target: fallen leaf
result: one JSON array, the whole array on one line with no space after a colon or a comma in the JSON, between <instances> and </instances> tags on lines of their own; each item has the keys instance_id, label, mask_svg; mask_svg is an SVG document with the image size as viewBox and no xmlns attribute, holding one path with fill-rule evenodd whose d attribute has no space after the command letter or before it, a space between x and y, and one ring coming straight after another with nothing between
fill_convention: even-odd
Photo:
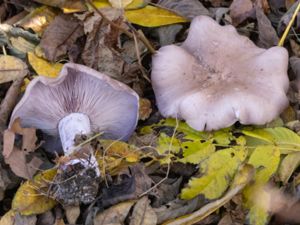
<instances>
[{"instance_id":1,"label":"fallen leaf","mask_svg":"<svg viewBox=\"0 0 300 225\"><path fill-rule=\"evenodd\" d=\"M267 16L265 15L263 9L258 6L257 5L255 9L256 11L256 16L258 24L259 36L259 45L260 47L269 48L277 45L279 41L279 39L276 32Z\"/></svg>"},{"instance_id":2,"label":"fallen leaf","mask_svg":"<svg viewBox=\"0 0 300 225\"><path fill-rule=\"evenodd\" d=\"M66 218L67 218L69 224L76 224L76 222L78 218L80 215L80 207L78 206L65 206L64 209L66 214Z\"/></svg>"},{"instance_id":3,"label":"fallen leaf","mask_svg":"<svg viewBox=\"0 0 300 225\"><path fill-rule=\"evenodd\" d=\"M81 0L33 0L35 1L45 5L54 6L52 7L57 7L61 8L64 12L65 13L71 13L84 11L87 9Z\"/></svg>"},{"instance_id":4,"label":"fallen leaf","mask_svg":"<svg viewBox=\"0 0 300 225\"><path fill-rule=\"evenodd\" d=\"M11 37L10 40L12 47L17 50L25 54L30 51L34 51L34 50L36 46L36 44L26 40L25 38L21 37Z\"/></svg>"},{"instance_id":5,"label":"fallen leaf","mask_svg":"<svg viewBox=\"0 0 300 225\"><path fill-rule=\"evenodd\" d=\"M139 200L134 206L131 218L129 225L142 225L140 224L147 225L156 225L157 223L157 218L156 214L150 205L150 202L147 196L145 196Z\"/></svg>"},{"instance_id":6,"label":"fallen leaf","mask_svg":"<svg viewBox=\"0 0 300 225\"><path fill-rule=\"evenodd\" d=\"M23 184L20 187L17 191L13 199L12 204L12 209L18 211L22 215L27 215L40 214L45 212L53 208L57 204L55 200L48 198L47 193L49 187L52 181L56 175L56 169L51 169L46 171L42 172L35 176L32 181L27 181Z\"/></svg>"},{"instance_id":7,"label":"fallen leaf","mask_svg":"<svg viewBox=\"0 0 300 225\"><path fill-rule=\"evenodd\" d=\"M200 177L194 177L190 179L187 187L182 189L181 194L181 198L186 199L190 199L197 196L197 195L202 194L208 199L214 199L219 198L230 185L231 181L242 162L246 159L247 153L245 149L241 147L236 149L231 148L218 151L214 153L207 159L200 164L200 168L199 173Z\"/></svg>"},{"instance_id":8,"label":"fallen leaf","mask_svg":"<svg viewBox=\"0 0 300 225\"><path fill-rule=\"evenodd\" d=\"M33 69L35 70L38 75L55 78L56 77L57 77L63 66L63 64L59 63L51 63L37 56L36 55L36 54L32 52L28 52L28 60Z\"/></svg>"},{"instance_id":9,"label":"fallen leaf","mask_svg":"<svg viewBox=\"0 0 300 225\"><path fill-rule=\"evenodd\" d=\"M129 4L133 2L133 0L108 0L112 7L117 8L124 8L129 5Z\"/></svg>"},{"instance_id":10,"label":"fallen leaf","mask_svg":"<svg viewBox=\"0 0 300 225\"><path fill-rule=\"evenodd\" d=\"M5 55L0 55L0 84L3 83L13 81L19 78L22 78L26 76L28 72L28 69L26 64L21 60L13 56Z\"/></svg>"},{"instance_id":11,"label":"fallen leaf","mask_svg":"<svg viewBox=\"0 0 300 225\"><path fill-rule=\"evenodd\" d=\"M300 164L300 153L292 153L285 156L280 165L278 170L278 174L281 182L282 181L285 185L286 184L294 171Z\"/></svg>"},{"instance_id":12,"label":"fallen leaf","mask_svg":"<svg viewBox=\"0 0 300 225\"><path fill-rule=\"evenodd\" d=\"M13 210L10 210L2 217L0 221L0 225L35 225L37 220L36 216L35 215L29 216L23 216Z\"/></svg>"},{"instance_id":13,"label":"fallen leaf","mask_svg":"<svg viewBox=\"0 0 300 225\"><path fill-rule=\"evenodd\" d=\"M71 15L59 14L61 15L56 16L54 20L52 21L43 34L40 45L44 52L47 59L53 62L58 60L58 59L66 54L72 45L79 37L83 35L83 29L81 24L80 24L78 19Z\"/></svg>"},{"instance_id":14,"label":"fallen leaf","mask_svg":"<svg viewBox=\"0 0 300 225\"><path fill-rule=\"evenodd\" d=\"M34 10L28 15L18 22L18 25L24 28L25 29L31 29L36 33L40 35L42 35L42 34L48 25L53 21L55 17L58 13L59 12L51 7L46 6L42 6L42 7L37 8Z\"/></svg>"},{"instance_id":15,"label":"fallen leaf","mask_svg":"<svg viewBox=\"0 0 300 225\"><path fill-rule=\"evenodd\" d=\"M155 27L172 24L179 23L187 22L187 19L184 18L170 11L160 8L152 6L147 6L138 10L133 10L125 11L125 17L132 23L140 25L146 27Z\"/></svg>"},{"instance_id":16,"label":"fallen leaf","mask_svg":"<svg viewBox=\"0 0 300 225\"><path fill-rule=\"evenodd\" d=\"M120 225L124 224L126 218L130 210L134 204L136 202L132 201L128 201L126 202L120 203L109 208L100 213L98 213L94 219L94 224L109 224Z\"/></svg>"},{"instance_id":17,"label":"fallen leaf","mask_svg":"<svg viewBox=\"0 0 300 225\"><path fill-rule=\"evenodd\" d=\"M139 119L142 120L146 120L150 115L152 111L151 103L148 99L144 98L140 98L139 105L140 103L139 112Z\"/></svg>"},{"instance_id":18,"label":"fallen leaf","mask_svg":"<svg viewBox=\"0 0 300 225\"><path fill-rule=\"evenodd\" d=\"M254 9L253 4L251 0L234 0L231 4L229 10L230 8L230 16L232 20L232 22L234 26L238 26L240 24L248 18L253 14L254 14Z\"/></svg>"}]
</instances>

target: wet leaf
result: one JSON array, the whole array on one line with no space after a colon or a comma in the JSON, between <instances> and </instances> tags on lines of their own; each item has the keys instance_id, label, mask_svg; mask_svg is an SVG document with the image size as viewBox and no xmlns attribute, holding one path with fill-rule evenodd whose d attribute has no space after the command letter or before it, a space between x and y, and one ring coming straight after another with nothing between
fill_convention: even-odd
<instances>
[{"instance_id":1,"label":"wet leaf","mask_svg":"<svg viewBox=\"0 0 300 225\"><path fill-rule=\"evenodd\" d=\"M57 77L63 66L63 64L59 63L51 63L35 55L36 54L32 52L28 52L28 60L30 64L36 72L38 75L55 78L56 77Z\"/></svg>"},{"instance_id":2,"label":"wet leaf","mask_svg":"<svg viewBox=\"0 0 300 225\"><path fill-rule=\"evenodd\" d=\"M13 56L5 55L0 55L0 84L3 83L13 81L19 78L22 78L26 76L28 72L28 69L26 64L21 60Z\"/></svg>"},{"instance_id":3,"label":"wet leaf","mask_svg":"<svg viewBox=\"0 0 300 225\"><path fill-rule=\"evenodd\" d=\"M160 8L152 6L147 6L141 9L137 10L135 10L125 11L125 15L128 20L133 23L136 24L147 27L155 27L172 24L179 23L187 22L188 21L184 18L170 11Z\"/></svg>"},{"instance_id":4,"label":"wet leaf","mask_svg":"<svg viewBox=\"0 0 300 225\"><path fill-rule=\"evenodd\" d=\"M148 197L144 196L146 197L141 198L134 206L131 218L129 225L142 225L140 224L147 225L156 225L157 223L157 218L156 214L150 205L150 201L149 201Z\"/></svg>"},{"instance_id":5,"label":"wet leaf","mask_svg":"<svg viewBox=\"0 0 300 225\"><path fill-rule=\"evenodd\" d=\"M25 215L40 214L45 212L49 210L54 207L58 203L52 199L47 197L47 191L49 186L54 178L56 174L56 169L51 169L46 171L42 172L35 176L32 181L27 181L23 184L21 186L16 193L13 199L12 205L12 209L17 211L21 213L21 215Z\"/></svg>"},{"instance_id":6,"label":"wet leaf","mask_svg":"<svg viewBox=\"0 0 300 225\"><path fill-rule=\"evenodd\" d=\"M190 199L197 196L197 195L202 194L208 199L215 199L221 196L228 187L238 168L245 159L247 153L245 149L241 147L236 149L231 148L218 151L214 153L207 159L200 164L200 171L201 176L199 178L195 177L189 180L188 187L182 189L181 198L186 199Z\"/></svg>"}]
</instances>

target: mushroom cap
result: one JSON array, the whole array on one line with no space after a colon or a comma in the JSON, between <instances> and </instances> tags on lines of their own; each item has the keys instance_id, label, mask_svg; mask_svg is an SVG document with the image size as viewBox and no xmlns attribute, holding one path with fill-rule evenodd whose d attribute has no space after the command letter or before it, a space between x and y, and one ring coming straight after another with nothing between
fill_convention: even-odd
<instances>
[{"instance_id":1,"label":"mushroom cap","mask_svg":"<svg viewBox=\"0 0 300 225\"><path fill-rule=\"evenodd\" d=\"M288 63L288 53L283 47L273 47L268 50L256 47L247 37L239 35L232 25L221 26L208 16L199 16L193 19L188 36L181 46L171 45L163 47L153 57L153 64L151 77L158 107L163 116L184 119L193 128L199 130L214 130L227 127L239 121L243 124L264 124L277 117L288 104L286 94L289 84L287 73Z\"/></svg>"},{"instance_id":2,"label":"mushroom cap","mask_svg":"<svg viewBox=\"0 0 300 225\"><path fill-rule=\"evenodd\" d=\"M129 138L136 126L138 118L139 98L134 91L124 84L112 79L101 73L88 67L82 65L71 63L67 63L63 67L58 77L54 79L40 76L30 82L23 97L14 110L11 119L11 124L18 116L21 120L22 127L34 127L40 129L47 135L46 146L52 148L58 143L47 143L51 141L59 140L58 125L60 120L71 113L83 113L89 117L92 131L97 132L103 132L106 138L125 140Z\"/></svg>"}]
</instances>

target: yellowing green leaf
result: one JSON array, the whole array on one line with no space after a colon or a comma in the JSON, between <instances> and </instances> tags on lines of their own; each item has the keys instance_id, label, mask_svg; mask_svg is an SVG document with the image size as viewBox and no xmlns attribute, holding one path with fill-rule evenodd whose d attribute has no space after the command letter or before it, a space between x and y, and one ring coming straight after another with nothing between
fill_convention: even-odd
<instances>
[{"instance_id":1,"label":"yellowing green leaf","mask_svg":"<svg viewBox=\"0 0 300 225\"><path fill-rule=\"evenodd\" d=\"M162 155L169 152L178 153L180 149L180 141L175 137L170 137L165 134L166 133L161 133L158 139L158 144L156 148L157 152Z\"/></svg>"},{"instance_id":2,"label":"yellowing green leaf","mask_svg":"<svg viewBox=\"0 0 300 225\"><path fill-rule=\"evenodd\" d=\"M215 146L211 143L213 142L209 141L202 143L198 141L194 141L196 142L183 142L181 146L183 150L183 158L179 160L180 162L187 163L197 164L208 157L215 151Z\"/></svg>"},{"instance_id":3,"label":"yellowing green leaf","mask_svg":"<svg viewBox=\"0 0 300 225\"><path fill-rule=\"evenodd\" d=\"M40 214L45 212L51 209L57 204L55 200L47 197L48 188L51 182L54 178L56 174L56 169L51 169L38 174L34 177L33 181L27 181L23 184L21 186L16 193L13 200L12 205L12 209L18 211L22 215L27 215Z\"/></svg>"},{"instance_id":4,"label":"yellowing green leaf","mask_svg":"<svg viewBox=\"0 0 300 225\"><path fill-rule=\"evenodd\" d=\"M280 160L280 152L279 147L272 145L267 146L259 146L254 150L249 159L248 164L253 165L256 170L255 178L254 179L254 183L246 188L243 193L245 198L245 203L246 207L250 209L249 216L251 224L256 224L263 225L267 222L268 216L267 212L268 206L267 208L268 202L268 196L264 192L263 186L268 182L271 177L277 170Z\"/></svg>"},{"instance_id":5,"label":"yellowing green leaf","mask_svg":"<svg viewBox=\"0 0 300 225\"><path fill-rule=\"evenodd\" d=\"M215 140L217 144L225 145L229 145L234 138L234 137L230 131L230 129L226 128L228 129L222 129L214 132L213 137L214 141Z\"/></svg>"},{"instance_id":6,"label":"yellowing green leaf","mask_svg":"<svg viewBox=\"0 0 300 225\"><path fill-rule=\"evenodd\" d=\"M247 153L245 149L241 147L236 149L231 148L218 151L214 153L207 159L200 164L200 171L199 171L202 176L198 178L192 178L188 183L188 187L184 188L181 193L181 198L186 199L191 199L195 197L200 194L202 194L208 199L215 199L219 197L226 191L240 164L245 160Z\"/></svg>"},{"instance_id":7,"label":"yellowing green leaf","mask_svg":"<svg viewBox=\"0 0 300 225\"><path fill-rule=\"evenodd\" d=\"M36 72L38 75L55 78L56 77L57 77L62 68L63 64L59 63L51 63L37 56L32 52L28 52L28 60L30 64Z\"/></svg>"},{"instance_id":8,"label":"yellowing green leaf","mask_svg":"<svg viewBox=\"0 0 300 225\"><path fill-rule=\"evenodd\" d=\"M280 179L283 183L287 183L289 179L294 171L300 164L300 152L294 152L296 153L292 153L286 156L285 157L282 161L279 168L278 173Z\"/></svg>"},{"instance_id":9,"label":"yellowing green leaf","mask_svg":"<svg viewBox=\"0 0 300 225\"><path fill-rule=\"evenodd\" d=\"M300 139L299 135L288 129L283 127L278 127L274 128L257 129L251 130L252 131L246 130L241 131L247 136L251 137L253 139L247 140L247 144L254 146L257 145L255 146L266 144L264 145L274 144L278 146L279 147L282 154L287 154L291 152L300 151Z\"/></svg>"},{"instance_id":10,"label":"yellowing green leaf","mask_svg":"<svg viewBox=\"0 0 300 225\"><path fill-rule=\"evenodd\" d=\"M145 7L137 10L131 10L125 11L125 17L132 23L140 25L146 27L154 27L173 24L178 23L187 22L187 19L184 18L170 11L160 8L149 5Z\"/></svg>"}]
</instances>

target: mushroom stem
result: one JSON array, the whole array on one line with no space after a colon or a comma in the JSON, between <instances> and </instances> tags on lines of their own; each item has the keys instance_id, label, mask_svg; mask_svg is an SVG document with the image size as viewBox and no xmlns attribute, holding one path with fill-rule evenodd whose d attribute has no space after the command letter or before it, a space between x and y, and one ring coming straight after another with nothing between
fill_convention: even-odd
<instances>
[{"instance_id":1,"label":"mushroom stem","mask_svg":"<svg viewBox=\"0 0 300 225\"><path fill-rule=\"evenodd\" d=\"M71 113L59 121L58 130L59 128L59 133L62 145L65 155L69 155L73 153L74 146L75 142L75 139L76 135L83 135L91 133L91 130L90 121L89 117L84 114L80 113Z\"/></svg>"}]
</instances>

